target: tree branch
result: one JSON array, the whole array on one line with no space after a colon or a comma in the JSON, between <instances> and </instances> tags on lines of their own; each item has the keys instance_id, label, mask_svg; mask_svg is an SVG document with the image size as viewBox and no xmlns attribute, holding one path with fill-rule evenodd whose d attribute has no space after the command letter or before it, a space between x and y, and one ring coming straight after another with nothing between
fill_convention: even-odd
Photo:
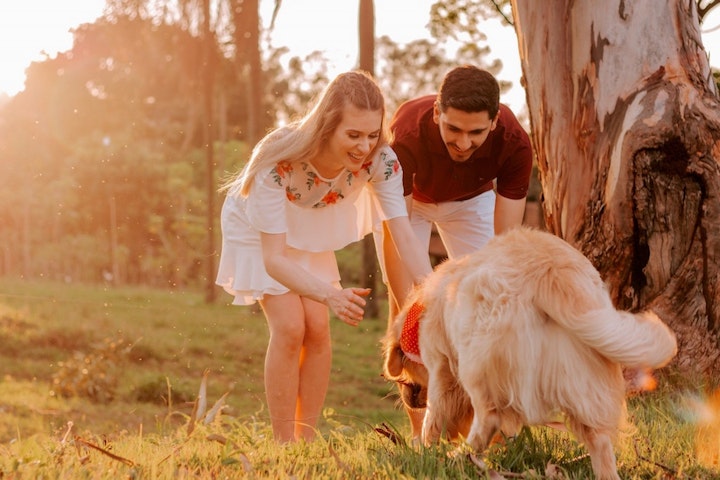
<instances>
[{"instance_id":1,"label":"tree branch","mask_svg":"<svg viewBox=\"0 0 720 480\"><path fill-rule=\"evenodd\" d=\"M702 0L697 0L698 13L699 17L699 22L702 23L704 19L709 12L711 10L720 5L720 0L712 0L708 1Z\"/></svg>"},{"instance_id":2,"label":"tree branch","mask_svg":"<svg viewBox=\"0 0 720 480\"><path fill-rule=\"evenodd\" d=\"M507 0L490 0L490 1L496 10L503 18L509 25L514 27L514 24L512 19L508 17L502 9L503 4L507 4ZM720 0L714 0L716 1L720 1ZM702 0L697 0L700 1Z\"/></svg>"}]
</instances>

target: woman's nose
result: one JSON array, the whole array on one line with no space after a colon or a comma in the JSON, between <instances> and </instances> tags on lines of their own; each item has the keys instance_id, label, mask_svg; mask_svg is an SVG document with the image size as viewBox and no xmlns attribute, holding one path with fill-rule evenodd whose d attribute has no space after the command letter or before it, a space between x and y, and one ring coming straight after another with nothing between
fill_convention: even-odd
<instances>
[{"instance_id":1,"label":"woman's nose","mask_svg":"<svg viewBox=\"0 0 720 480\"><path fill-rule=\"evenodd\" d=\"M370 139L365 138L367 139L362 139L359 141L358 148L361 152L362 153L366 154L367 152L368 154L371 149L371 143Z\"/></svg>"}]
</instances>

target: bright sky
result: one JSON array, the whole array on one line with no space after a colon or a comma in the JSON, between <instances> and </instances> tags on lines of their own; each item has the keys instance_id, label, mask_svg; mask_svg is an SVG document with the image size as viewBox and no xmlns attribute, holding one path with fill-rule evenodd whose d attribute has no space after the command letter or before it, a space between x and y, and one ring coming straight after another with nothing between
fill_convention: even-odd
<instances>
[{"instance_id":1,"label":"bright sky","mask_svg":"<svg viewBox=\"0 0 720 480\"><path fill-rule=\"evenodd\" d=\"M358 33L357 29L358 1L340 0L284 0L278 15L271 39L273 46L292 46L294 55L307 54L315 50L322 50L331 61L332 75L357 66L358 54ZM431 36L428 27L430 7L436 0L375 0L375 37L388 36L397 43L404 43ZM484 23L485 33L490 41L491 52L488 64L495 58L501 59L504 66L497 78L511 82L516 86L500 100L512 107L518 113L525 104L525 95L519 84L521 70L516 37L511 27L502 27L500 22L494 20ZM274 4L273 0L261 0L261 16L269 24ZM304 39L300 46L299 39Z\"/></svg>"},{"instance_id":2,"label":"bright sky","mask_svg":"<svg viewBox=\"0 0 720 480\"><path fill-rule=\"evenodd\" d=\"M44 59L44 51L53 58L57 52L69 50L72 46L72 36L69 32L70 29L82 23L92 22L103 13L104 0L75 0L68 2L53 0L32 0L14 1L4 0L0 5L0 91L13 95L24 88L25 76L24 72L31 62Z\"/></svg>"},{"instance_id":3,"label":"bright sky","mask_svg":"<svg viewBox=\"0 0 720 480\"><path fill-rule=\"evenodd\" d=\"M24 88L25 70L31 62L44 59L46 54L54 57L57 52L69 50L72 46L71 29L82 23L92 22L103 13L104 0L74 0L70 2L55 0L27 0L17 1L3 0L0 4L0 93L15 94ZM271 41L274 47L291 46L293 55L303 56L315 50L323 50L331 63L331 75L353 68L357 62L357 24L358 2L346 0L283 0ZM375 0L376 23L375 28L377 36L387 35L400 44L430 35L427 26L432 0ZM493 54L501 58L505 66L499 77L518 85L520 68L514 34L510 28L498 28L499 23L494 22L493 35ZM518 88L502 100L519 109L524 103L524 93ZM261 15L266 25L269 26L274 0L261 0ZM509 52L494 51L503 45Z\"/></svg>"},{"instance_id":4,"label":"bright sky","mask_svg":"<svg viewBox=\"0 0 720 480\"><path fill-rule=\"evenodd\" d=\"M0 91L13 95L24 88L25 70L33 60L43 60L45 53L54 57L58 51L68 51L72 45L71 29L82 23L92 22L103 13L104 0L24 0L20 1L2 0L0 7ZM346 0L283 0L271 42L275 47L289 46L295 55L305 55L315 50L324 50L326 57L332 61L335 73L353 68L357 61L357 24L358 2ZM429 36L427 25L430 6L434 0L375 0L376 36L389 35L395 42L402 43ZM512 29L499 27L499 22L485 24L490 41L491 56L502 59L504 67L498 78L519 84L520 66L517 51L517 42ZM706 50L711 51L711 65L720 66L720 27L720 10L716 9L706 21L704 29L713 31L702 36ZM524 94L518 86L501 99L518 112L524 104ZM267 24L272 13L273 0L261 0L261 15Z\"/></svg>"}]
</instances>

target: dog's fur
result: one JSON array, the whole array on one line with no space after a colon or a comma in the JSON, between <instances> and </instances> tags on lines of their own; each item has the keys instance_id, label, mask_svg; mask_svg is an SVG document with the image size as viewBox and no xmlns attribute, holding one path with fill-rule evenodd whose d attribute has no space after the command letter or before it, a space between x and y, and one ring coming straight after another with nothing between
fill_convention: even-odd
<instances>
[{"instance_id":1,"label":"dog's fur","mask_svg":"<svg viewBox=\"0 0 720 480\"><path fill-rule=\"evenodd\" d=\"M398 382L403 402L410 408L427 407L422 429L422 440L426 445L438 440L443 431L462 434L473 449L483 451L497 432L513 436L524 425L542 425L563 412L572 433L587 446L597 478L618 479L613 445L626 418L626 394L622 366L638 369L663 367L677 354L675 334L650 311L635 314L616 310L598 272L582 254L557 236L542 231L521 227L496 237L478 252L443 263L413 291L383 340L384 372L386 378ZM422 365L408 360L401 351L399 340L408 309L415 302L425 306L419 325L419 342Z\"/></svg>"}]
</instances>

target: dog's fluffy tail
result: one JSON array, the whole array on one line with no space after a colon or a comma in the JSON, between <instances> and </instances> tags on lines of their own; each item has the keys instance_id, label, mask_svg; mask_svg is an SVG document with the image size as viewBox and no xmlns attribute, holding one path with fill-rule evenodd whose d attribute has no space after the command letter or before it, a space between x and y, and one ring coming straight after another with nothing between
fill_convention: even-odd
<instances>
[{"instance_id":1,"label":"dog's fluffy tail","mask_svg":"<svg viewBox=\"0 0 720 480\"><path fill-rule=\"evenodd\" d=\"M571 332L584 343L592 347L609 359L631 368L659 368L667 364L677 353L676 337L669 327L651 311L632 313L615 309L607 292L599 277L585 274L592 270L555 271L551 270L546 278L540 285L535 297L536 305L543 310L552 319ZM565 298L557 298L560 294ZM558 276L566 277L561 280Z\"/></svg>"},{"instance_id":2,"label":"dog's fluffy tail","mask_svg":"<svg viewBox=\"0 0 720 480\"><path fill-rule=\"evenodd\" d=\"M608 358L628 367L639 368L659 368L667 364L677 353L677 345L675 335L651 310L635 314L610 309L610 310L591 311L579 316L573 329L578 337L587 344L592 346Z\"/></svg>"}]
</instances>

